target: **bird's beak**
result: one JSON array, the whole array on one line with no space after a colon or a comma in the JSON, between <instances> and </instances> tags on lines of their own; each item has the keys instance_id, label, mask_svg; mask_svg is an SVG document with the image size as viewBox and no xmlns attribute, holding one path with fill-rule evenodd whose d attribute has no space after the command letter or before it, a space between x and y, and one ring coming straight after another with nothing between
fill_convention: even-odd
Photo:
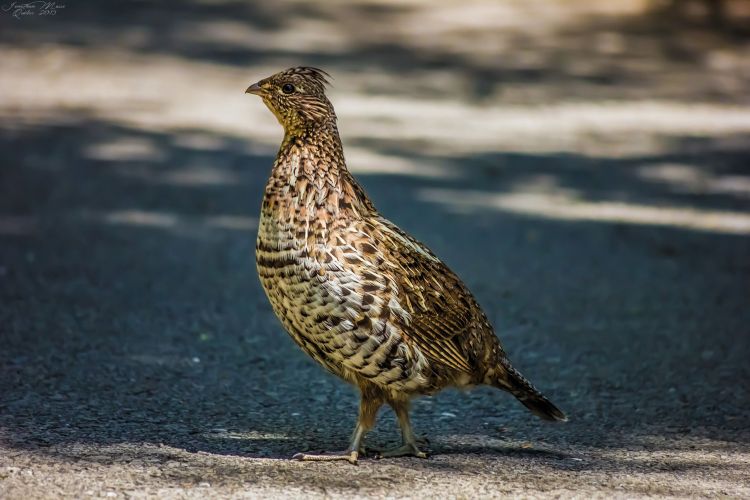
<instances>
[{"instance_id":1,"label":"bird's beak","mask_svg":"<svg viewBox=\"0 0 750 500\"><path fill-rule=\"evenodd\" d=\"M257 95L262 96L264 91L263 91L262 87L259 86L258 83L254 83L246 89L245 93L253 94Z\"/></svg>"}]
</instances>

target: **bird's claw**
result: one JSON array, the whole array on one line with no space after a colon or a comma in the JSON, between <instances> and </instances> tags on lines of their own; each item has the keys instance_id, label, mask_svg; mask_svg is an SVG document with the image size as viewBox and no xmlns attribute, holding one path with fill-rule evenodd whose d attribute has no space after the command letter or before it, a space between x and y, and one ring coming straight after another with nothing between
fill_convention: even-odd
<instances>
[{"instance_id":1,"label":"bird's claw","mask_svg":"<svg viewBox=\"0 0 750 500\"><path fill-rule=\"evenodd\" d=\"M327 454L319 454L297 453L292 457L293 460L304 461L340 461L345 460L354 465L358 465L359 452L356 450L349 450L342 452L338 452Z\"/></svg>"}]
</instances>

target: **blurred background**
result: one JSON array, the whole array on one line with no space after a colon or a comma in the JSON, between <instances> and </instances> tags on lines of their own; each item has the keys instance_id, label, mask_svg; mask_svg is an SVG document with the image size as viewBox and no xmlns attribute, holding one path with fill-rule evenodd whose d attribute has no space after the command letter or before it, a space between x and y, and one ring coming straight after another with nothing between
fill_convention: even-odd
<instances>
[{"instance_id":1,"label":"blurred background","mask_svg":"<svg viewBox=\"0 0 750 500\"><path fill-rule=\"evenodd\" d=\"M0 489L17 498L46 494L76 495L216 487L293 494L292 487L325 492L371 492L430 476L428 489L500 487L509 495L531 487L554 491L621 491L631 494L748 494L750 269L750 2L742 0L467 1L112 1L63 0L46 6L6 3L0 12L0 465ZM362 479L370 464L332 479L330 470L277 461L297 451L342 448L356 414L356 394L321 370L292 344L273 315L255 276L253 248L262 191L283 131L259 99L242 93L248 84L297 64L321 67L334 77L329 95L336 108L348 163L383 214L426 243L463 277L485 309L519 369L572 416L567 427L543 427L503 394L481 389L469 395L450 393L416 402L415 426L431 437L436 457L430 462L397 461L389 480ZM386 413L372 439L376 443L397 442L393 417Z\"/></svg>"}]
</instances>

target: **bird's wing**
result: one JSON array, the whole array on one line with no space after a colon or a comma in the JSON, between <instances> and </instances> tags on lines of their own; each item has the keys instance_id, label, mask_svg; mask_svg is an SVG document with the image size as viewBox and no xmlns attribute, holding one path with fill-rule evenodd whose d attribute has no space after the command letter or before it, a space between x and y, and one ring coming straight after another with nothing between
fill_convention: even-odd
<instances>
[{"instance_id":1,"label":"bird's wing","mask_svg":"<svg viewBox=\"0 0 750 500\"><path fill-rule=\"evenodd\" d=\"M410 315L411 320L404 332L408 339L430 358L458 370L470 373L471 368L457 337L467 332L479 309L475 300L461 280L438 258L425 246L385 219L379 219L381 239L378 243L386 255L385 261L389 264L389 272L398 287L398 300Z\"/></svg>"}]
</instances>

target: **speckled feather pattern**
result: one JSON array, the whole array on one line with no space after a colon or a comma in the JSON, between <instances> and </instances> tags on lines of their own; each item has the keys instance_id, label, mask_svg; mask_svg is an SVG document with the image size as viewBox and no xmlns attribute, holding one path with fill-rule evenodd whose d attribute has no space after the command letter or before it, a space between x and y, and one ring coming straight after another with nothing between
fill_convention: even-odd
<instances>
[{"instance_id":1,"label":"speckled feather pattern","mask_svg":"<svg viewBox=\"0 0 750 500\"><path fill-rule=\"evenodd\" d=\"M466 387L487 383L510 391L520 398L541 395L509 364L504 351L476 300L458 277L425 246L379 214L360 185L347 170L333 108L321 92L326 79L316 70L297 68L275 76L312 87L321 86L315 99L301 100L291 107L272 100L285 97L280 93L264 100L287 130L265 189L256 247L257 270L264 289L276 314L298 346L328 370L365 390L381 391L386 400L407 400L416 395L434 393L448 386Z\"/></svg>"}]
</instances>

